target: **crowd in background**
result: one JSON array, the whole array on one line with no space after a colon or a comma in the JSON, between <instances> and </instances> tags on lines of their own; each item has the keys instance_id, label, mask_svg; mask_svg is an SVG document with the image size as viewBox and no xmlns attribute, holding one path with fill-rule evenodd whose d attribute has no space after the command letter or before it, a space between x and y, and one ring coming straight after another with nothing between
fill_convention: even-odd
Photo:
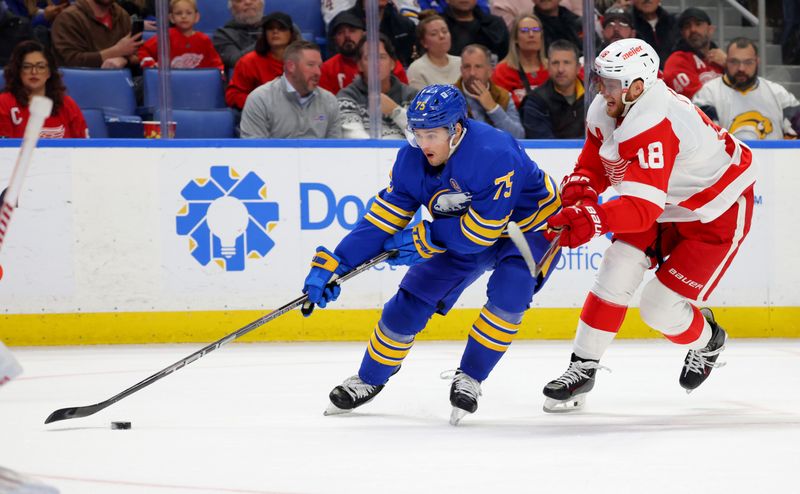
<instances>
[{"instance_id":1,"label":"crowd in background","mask_svg":"<svg viewBox=\"0 0 800 494\"><path fill-rule=\"evenodd\" d=\"M420 88L433 83L454 84L466 95L470 117L503 129L518 138L583 138L587 64L612 41L636 36L650 43L661 57L661 77L674 91L691 99L713 119L743 138L795 138L800 128L800 105L794 96L780 85L757 76L760 59L756 42L741 37L720 48L712 40L716 28L707 13L693 6L676 15L668 12L657 0L597 0L595 12L585 13L581 0L378 0L380 40L378 51L381 123L380 138L403 139L406 125L405 108ZM224 102L235 115L240 137L312 138L366 138L371 134L368 106L368 51L364 0L321 0L320 13L327 29L324 47L304 38L301 29L290 16L271 5L266 16L264 0L229 0L230 19L210 34L195 29L201 15L196 0L170 0L169 9L170 68L179 69L216 69L224 83ZM4 89L0 96L0 137L21 137L27 118L27 106L32 95L46 95L55 101L53 113L45 125L44 137L84 137L90 135L80 109L59 77L59 67L129 70L134 81L140 81L143 70L159 67L154 0L0 0L0 62L4 67ZM781 39L785 62L793 63L797 48L798 0L784 0ZM587 34L594 37L597 53L583 54L583 39ZM585 34L582 20L585 15L593 15L595 29Z\"/></svg>"}]
</instances>

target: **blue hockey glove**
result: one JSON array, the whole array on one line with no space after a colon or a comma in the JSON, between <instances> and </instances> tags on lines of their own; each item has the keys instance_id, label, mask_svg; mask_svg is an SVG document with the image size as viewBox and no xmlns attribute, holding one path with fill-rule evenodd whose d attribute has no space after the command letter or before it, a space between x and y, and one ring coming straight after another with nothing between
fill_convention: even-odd
<instances>
[{"instance_id":1,"label":"blue hockey glove","mask_svg":"<svg viewBox=\"0 0 800 494\"><path fill-rule=\"evenodd\" d=\"M339 285L331 282L332 277L336 274L342 274L350 269L346 266L340 264L340 259L334 254L321 245L317 250L311 264L311 268L304 282L303 293L307 293L310 304L315 304L324 309L328 303L336 300L340 294L341 288ZM308 307L303 312L306 316L310 315L312 308Z\"/></svg>"},{"instance_id":2,"label":"blue hockey glove","mask_svg":"<svg viewBox=\"0 0 800 494\"><path fill-rule=\"evenodd\" d=\"M387 263L394 266L406 265L411 266L425 261L431 258L436 254L443 253L446 249L434 244L431 238L430 222L423 220L411 229L406 229L387 239L384 243L384 247L385 251L398 250L398 256L388 259Z\"/></svg>"}]
</instances>

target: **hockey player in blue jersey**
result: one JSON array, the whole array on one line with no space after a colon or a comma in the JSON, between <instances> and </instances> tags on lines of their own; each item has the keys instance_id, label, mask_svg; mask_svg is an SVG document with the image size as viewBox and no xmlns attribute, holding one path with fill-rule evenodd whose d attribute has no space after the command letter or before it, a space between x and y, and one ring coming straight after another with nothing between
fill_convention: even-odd
<instances>
[{"instance_id":1,"label":"hockey player in blue jersey","mask_svg":"<svg viewBox=\"0 0 800 494\"><path fill-rule=\"evenodd\" d=\"M388 263L410 266L395 295L387 302L370 338L358 373L330 392L331 403L326 414L347 412L373 399L401 365L419 333L434 314L446 315L466 288L487 271L494 270L488 282L487 301L471 329L463 356L451 383L452 425L476 410L480 387L511 343L534 294L545 284L561 252L557 252L535 280L521 256L504 231L509 220L517 222L538 261L549 247L543 231L548 217L561 209L556 183L537 166L512 136L483 123L468 119L465 98L453 85L431 85L420 91L407 109L409 144L399 149L388 187L380 191L357 225L332 252L319 246L303 289L310 301L324 307L339 296L340 286L329 283L334 275L342 274L383 251L396 249L400 253ZM426 206L434 221L422 220L412 228L405 229L420 206Z\"/></svg>"}]
</instances>

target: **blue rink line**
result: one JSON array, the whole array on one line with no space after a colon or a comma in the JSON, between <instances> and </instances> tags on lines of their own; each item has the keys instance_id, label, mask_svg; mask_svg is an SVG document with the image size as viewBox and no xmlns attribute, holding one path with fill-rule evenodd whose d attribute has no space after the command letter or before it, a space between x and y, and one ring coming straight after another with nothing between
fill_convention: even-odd
<instances>
[{"instance_id":1,"label":"blue rink line","mask_svg":"<svg viewBox=\"0 0 800 494\"><path fill-rule=\"evenodd\" d=\"M162 140L157 139L41 139L37 146L41 148L390 148L399 148L407 142L403 140L309 139L179 139ZM581 149L584 141L580 139L566 139L562 140L520 140L526 149ZM745 141L752 149L800 149L800 140L777 140L773 141ZM11 148L20 146L22 139L0 139L0 148Z\"/></svg>"}]
</instances>

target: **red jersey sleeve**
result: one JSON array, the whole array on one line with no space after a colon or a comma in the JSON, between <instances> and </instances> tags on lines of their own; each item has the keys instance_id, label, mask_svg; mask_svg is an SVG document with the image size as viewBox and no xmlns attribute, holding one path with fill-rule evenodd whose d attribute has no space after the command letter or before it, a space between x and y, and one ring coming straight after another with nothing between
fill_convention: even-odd
<instances>
[{"instance_id":1,"label":"red jersey sleeve","mask_svg":"<svg viewBox=\"0 0 800 494\"><path fill-rule=\"evenodd\" d=\"M595 190L599 194L606 190L609 184L605 171L600 158L599 151L602 144L603 137L599 129L587 129L587 136L582 150L577 160L574 172L589 177L591 185Z\"/></svg>"},{"instance_id":2,"label":"red jersey sleeve","mask_svg":"<svg viewBox=\"0 0 800 494\"><path fill-rule=\"evenodd\" d=\"M652 225L664 210L668 184L679 149L680 142L672 128L671 122L665 118L653 127L619 144L619 156L629 164L622 181L615 186L620 193L620 200L607 202L603 207L608 216L607 222L610 230L619 233L644 231Z\"/></svg>"},{"instance_id":3,"label":"red jersey sleeve","mask_svg":"<svg viewBox=\"0 0 800 494\"><path fill-rule=\"evenodd\" d=\"M137 54L142 68L147 68L156 66L158 59L157 40L158 36L154 36L140 46Z\"/></svg>"},{"instance_id":4,"label":"red jersey sleeve","mask_svg":"<svg viewBox=\"0 0 800 494\"><path fill-rule=\"evenodd\" d=\"M80 108L74 100L68 96L65 96L62 110L64 117L66 130L65 137L70 138L84 138L88 137L88 128Z\"/></svg>"},{"instance_id":5,"label":"red jersey sleeve","mask_svg":"<svg viewBox=\"0 0 800 494\"><path fill-rule=\"evenodd\" d=\"M10 138L14 137L14 127L12 123L11 109L13 105L9 100L9 99L13 100L13 96L9 93L0 93L0 138Z\"/></svg>"},{"instance_id":6,"label":"red jersey sleeve","mask_svg":"<svg viewBox=\"0 0 800 494\"><path fill-rule=\"evenodd\" d=\"M395 66L393 70L393 74L404 84L408 85L408 78L405 70L399 60L396 60Z\"/></svg>"},{"instance_id":7,"label":"red jersey sleeve","mask_svg":"<svg viewBox=\"0 0 800 494\"><path fill-rule=\"evenodd\" d=\"M685 52L679 51L674 53L665 61L664 72L664 80L670 88L690 99L702 86L699 76L699 72L694 54L690 52Z\"/></svg>"},{"instance_id":8,"label":"red jersey sleeve","mask_svg":"<svg viewBox=\"0 0 800 494\"><path fill-rule=\"evenodd\" d=\"M253 87L251 80L255 76L251 72L251 68L249 62L251 58L246 55L237 62L230 82L225 92L225 101L228 106L239 110L243 109L244 105L249 94L256 86Z\"/></svg>"},{"instance_id":9,"label":"red jersey sleeve","mask_svg":"<svg viewBox=\"0 0 800 494\"><path fill-rule=\"evenodd\" d=\"M331 58L323 64L319 82L319 86L335 95L339 92L340 89L337 77L338 69L335 59Z\"/></svg>"},{"instance_id":10,"label":"red jersey sleeve","mask_svg":"<svg viewBox=\"0 0 800 494\"><path fill-rule=\"evenodd\" d=\"M203 53L203 58L200 67L203 68L216 68L224 72L224 65L210 38L204 33L198 32L201 46Z\"/></svg>"}]
</instances>

